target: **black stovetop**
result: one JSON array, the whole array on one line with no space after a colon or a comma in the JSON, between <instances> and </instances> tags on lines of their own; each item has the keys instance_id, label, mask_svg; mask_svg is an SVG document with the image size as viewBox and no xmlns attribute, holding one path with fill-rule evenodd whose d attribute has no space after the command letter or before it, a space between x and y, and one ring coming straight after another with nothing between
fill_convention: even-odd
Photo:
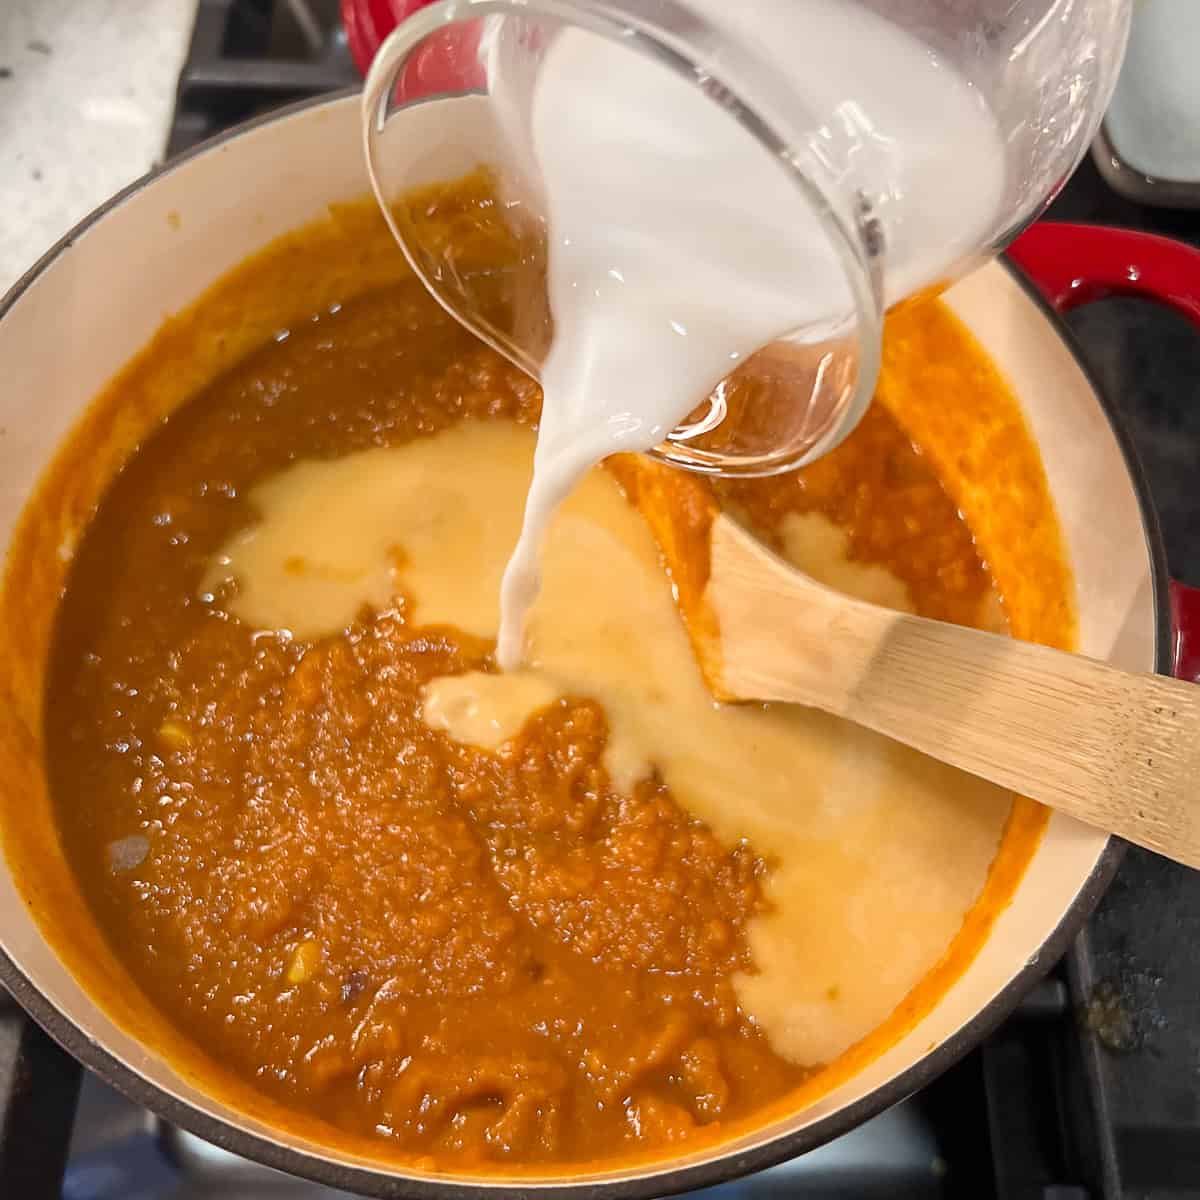
<instances>
[{"instance_id":1,"label":"black stovetop","mask_svg":"<svg viewBox=\"0 0 1200 1200\"><path fill-rule=\"evenodd\" d=\"M999 1031L916 1098L814 1157L805 1170L784 1168L715 1191L730 1197L969 1197L973 1200L1171 1200L1200 1195L1200 876L1131 848L1111 888L1066 958ZM318 1195L268 1174L232 1177L213 1170L202 1146L148 1119L89 1079L79 1120L74 1121L80 1069L14 1007L0 1008L0 1197L96 1200L198 1196ZM1162 522L1172 574L1200 587L1200 337L1183 319L1138 300L1094 304L1067 319L1087 359L1134 433ZM354 84L357 80L337 24L337 0L200 0L194 36L182 77L168 155L268 108ZM1088 160L1054 204L1049 216L1147 229L1200 243L1200 214L1157 211L1120 198L1108 189ZM96 1134L100 1112L121 1131L106 1140Z\"/></svg>"}]
</instances>

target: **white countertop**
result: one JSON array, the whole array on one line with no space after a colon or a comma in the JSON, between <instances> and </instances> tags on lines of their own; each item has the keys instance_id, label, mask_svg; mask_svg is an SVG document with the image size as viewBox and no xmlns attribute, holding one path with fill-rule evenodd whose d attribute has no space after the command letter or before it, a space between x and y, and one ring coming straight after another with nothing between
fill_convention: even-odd
<instances>
[{"instance_id":1,"label":"white countertop","mask_svg":"<svg viewBox=\"0 0 1200 1200\"><path fill-rule=\"evenodd\" d=\"M173 108L176 85L191 34L198 0L0 0L0 295L62 235L99 203L150 168L163 154Z\"/></svg>"}]
</instances>

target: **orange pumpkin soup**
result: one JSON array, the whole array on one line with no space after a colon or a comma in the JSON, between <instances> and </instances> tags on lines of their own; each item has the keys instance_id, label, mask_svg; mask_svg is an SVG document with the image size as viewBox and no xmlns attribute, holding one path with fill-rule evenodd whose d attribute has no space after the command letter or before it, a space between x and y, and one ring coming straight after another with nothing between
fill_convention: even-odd
<instances>
[{"instance_id":1,"label":"orange pumpkin soup","mask_svg":"<svg viewBox=\"0 0 1200 1200\"><path fill-rule=\"evenodd\" d=\"M53 643L45 716L46 756L60 841L98 927L149 1003L223 1071L328 1131L410 1162L464 1170L606 1162L691 1148L817 1094L879 1053L925 1012L973 955L1036 842L1041 820L1033 807L810 713L717 712L711 735L754 793L700 781L642 708L626 709L641 668L596 682L550 667L514 728L475 738L430 713L432 690L458 678L494 676L491 620L473 615L510 546L541 395L528 379L461 330L408 278L314 311L213 379L146 434L102 496L75 549ZM897 398L952 361L971 382L982 419L1012 422L1015 406L967 333L935 302L894 316L880 398L854 435L829 458L791 476L719 486L716 496L808 569L845 588L934 617L1069 640L1068 603L1031 632L998 591L950 486L923 445L921 421ZM574 574L561 613L612 585L603 605L620 608L622 587L672 594L635 507L620 498L621 469L591 481L559 542ZM270 250L240 270L266 288L282 252ZM1026 446L1030 493L1050 513L1033 448ZM573 551L600 527L618 550ZM137 369L181 348L161 338ZM959 865L942 862L947 837L966 847ZM352 549L391 520L396 538ZM779 765L780 780L753 773L755 756ZM119 406L128 377L98 403ZM315 265L328 228L310 231ZM89 453L86 429L64 458Z\"/></svg>"}]
</instances>

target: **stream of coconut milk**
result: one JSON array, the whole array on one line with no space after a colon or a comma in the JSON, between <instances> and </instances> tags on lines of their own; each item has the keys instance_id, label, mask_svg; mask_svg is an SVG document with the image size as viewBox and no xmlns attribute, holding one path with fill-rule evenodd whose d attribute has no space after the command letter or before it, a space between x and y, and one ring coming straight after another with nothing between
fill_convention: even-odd
<instances>
[{"instance_id":1,"label":"stream of coconut milk","mask_svg":"<svg viewBox=\"0 0 1200 1200\"><path fill-rule=\"evenodd\" d=\"M800 200L793 178L700 89L644 56L583 30L560 32L544 57L529 95L510 95L512 105L528 106L531 148L541 180L549 223L548 286L556 333L541 375L545 393L540 434L520 538L504 574L497 660L505 670L521 664L527 615L538 590L538 554L553 513L592 466L614 452L645 451L659 443L746 357L786 333L852 310L847 284L818 219ZM1001 201L1005 160L998 127L979 93L926 45L870 11L830 0L693 0L693 7L786 72L809 113L857 139L867 175L876 180L886 244L885 299L890 304L936 281L981 242ZM491 91L503 108L506 95L503 54L484 52Z\"/></svg>"}]
</instances>

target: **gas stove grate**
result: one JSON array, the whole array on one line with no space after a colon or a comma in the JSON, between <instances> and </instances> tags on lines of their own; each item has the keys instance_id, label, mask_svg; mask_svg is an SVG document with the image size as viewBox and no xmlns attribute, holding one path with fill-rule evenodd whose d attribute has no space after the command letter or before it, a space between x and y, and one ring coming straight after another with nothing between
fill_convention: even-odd
<instances>
[{"instance_id":1,"label":"gas stove grate","mask_svg":"<svg viewBox=\"0 0 1200 1200\"><path fill-rule=\"evenodd\" d=\"M199 0L196 21L186 62L180 76L175 117L167 147L168 158L229 127L282 105L353 86L360 82L338 20L336 0Z\"/></svg>"}]
</instances>

